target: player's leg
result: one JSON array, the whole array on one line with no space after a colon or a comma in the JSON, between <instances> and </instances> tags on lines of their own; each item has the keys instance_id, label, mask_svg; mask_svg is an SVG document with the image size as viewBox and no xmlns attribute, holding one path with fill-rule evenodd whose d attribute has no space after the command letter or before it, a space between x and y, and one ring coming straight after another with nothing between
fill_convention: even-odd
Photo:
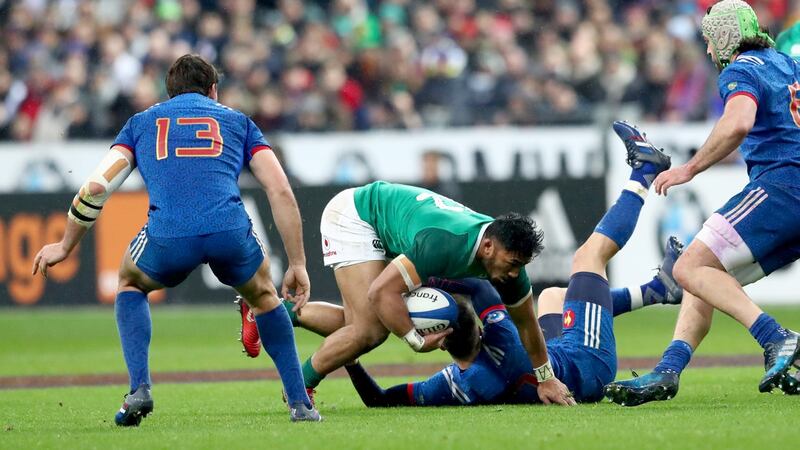
<instances>
[{"instance_id":1,"label":"player's leg","mask_svg":"<svg viewBox=\"0 0 800 450\"><path fill-rule=\"evenodd\" d=\"M664 352L660 361L650 373L625 380L616 381L606 386L605 394L610 400L623 406L636 406L653 401L670 400L677 395L679 387L679 379L682 372L687 366L693 353L710 329L712 318L713 308L690 293L685 291L672 341Z\"/></svg>"},{"instance_id":2,"label":"player's leg","mask_svg":"<svg viewBox=\"0 0 800 450\"><path fill-rule=\"evenodd\" d=\"M787 218L776 220L775 212L780 210L783 215L791 215L799 202L793 195L782 188L764 183L755 182L748 185L742 193L734 197L705 223L701 231L676 264L675 271L676 278L684 288L707 303L731 316L747 328L764 350L770 362L765 376L759 386L759 391L766 392L779 385L794 361L800 354L800 339L797 334L784 328L754 303L744 291L740 282L729 271L758 262L765 275L781 265L792 261L776 261L768 258L776 249L786 246L791 247L796 239L796 221L786 222Z\"/></svg>"},{"instance_id":3,"label":"player's leg","mask_svg":"<svg viewBox=\"0 0 800 450\"><path fill-rule=\"evenodd\" d=\"M381 344L388 336L388 332L370 306L367 295L370 284L382 272L386 265L385 261L369 261L358 264L339 268L334 271L345 309L350 311L348 323L328 336L317 351L303 363L303 372L307 388L315 388L326 375Z\"/></svg>"},{"instance_id":4,"label":"player's leg","mask_svg":"<svg viewBox=\"0 0 800 450\"><path fill-rule=\"evenodd\" d=\"M307 389L314 389L327 374L374 348L386 339L388 332L371 309L367 296L370 285L386 267L385 252L379 237L373 228L359 217L355 207L354 189L347 189L334 196L324 209L320 224L324 265L332 267L342 297L345 326L330 334L323 342L320 348L303 363L303 373Z\"/></svg>"},{"instance_id":5,"label":"player's leg","mask_svg":"<svg viewBox=\"0 0 800 450\"><path fill-rule=\"evenodd\" d=\"M282 304L288 314L293 327L300 327L325 337L337 330L345 325L344 307L335 304L321 301L308 302L300 311L293 311L295 304L287 300L282 300ZM253 358L258 356L262 345L253 314L250 308L241 296L237 296L235 303L239 310L241 322L240 341L243 346L242 352Z\"/></svg>"},{"instance_id":6,"label":"player's leg","mask_svg":"<svg viewBox=\"0 0 800 450\"><path fill-rule=\"evenodd\" d=\"M683 297L683 290L676 282L672 274L672 270L674 263L682 252L684 246L674 237L670 237L667 242L665 250L665 255L656 275L648 282L639 286L624 288L611 288L611 294L614 317L648 306L656 304L679 304ZM543 290L537 300L537 317L546 340L561 337L562 321L571 319L563 317L563 306L567 290L566 288L551 287Z\"/></svg>"},{"instance_id":7,"label":"player's leg","mask_svg":"<svg viewBox=\"0 0 800 450\"><path fill-rule=\"evenodd\" d=\"M285 300L282 302L287 311L294 326L300 327L313 332L321 336L326 337L346 325L344 307L336 304L320 301L315 301L307 303L300 311L296 312L292 311L293 304Z\"/></svg>"},{"instance_id":8,"label":"player's leg","mask_svg":"<svg viewBox=\"0 0 800 450\"><path fill-rule=\"evenodd\" d=\"M193 262L188 261L188 270L180 265L186 261L184 248L172 247L175 256L165 265L162 258L165 252L164 243L148 235L146 225L132 242L125 254L119 270L118 291L115 303L115 316L123 354L129 374L130 390L122 406L115 416L115 424L122 426L137 426L153 409L154 403L150 393L151 383L149 367L149 347L151 339L152 327L149 305L147 298L149 292L180 281L191 271Z\"/></svg>"},{"instance_id":9,"label":"player's leg","mask_svg":"<svg viewBox=\"0 0 800 450\"><path fill-rule=\"evenodd\" d=\"M683 297L683 290L674 278L673 273L674 263L683 251L683 245L676 237L670 236L665 244L664 257L655 276L645 284L624 288L614 288L611 293L614 304L614 317L653 304L680 304Z\"/></svg>"},{"instance_id":10,"label":"player's leg","mask_svg":"<svg viewBox=\"0 0 800 450\"><path fill-rule=\"evenodd\" d=\"M278 297L276 288L271 279L269 258L251 227L211 234L203 238L203 254L214 274L221 282L236 289L251 309L264 348L274 363L281 379L293 421L317 421L321 420L305 390L294 337L294 331L288 314Z\"/></svg>"},{"instance_id":11,"label":"player's leg","mask_svg":"<svg viewBox=\"0 0 800 450\"><path fill-rule=\"evenodd\" d=\"M658 173L670 167L669 158L647 141L642 133L624 122L615 122L614 129L625 144L628 154L628 162L632 169L631 175L618 199L610 208L587 240L576 252L573 259L572 272L564 304L565 326L560 345L568 350L570 359L579 376L574 388L576 399L580 401L596 401L602 398L604 385L613 380L616 373L616 349L613 328L613 305L606 275L606 267L611 258L627 243L634 230L651 183Z\"/></svg>"}]
</instances>

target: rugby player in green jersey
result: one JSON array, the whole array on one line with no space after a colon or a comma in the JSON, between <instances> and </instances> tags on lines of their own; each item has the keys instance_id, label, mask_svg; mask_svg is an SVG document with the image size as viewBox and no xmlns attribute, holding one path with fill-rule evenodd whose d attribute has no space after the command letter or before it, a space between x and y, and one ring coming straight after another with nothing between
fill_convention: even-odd
<instances>
[{"instance_id":1,"label":"rugby player in green jersey","mask_svg":"<svg viewBox=\"0 0 800 450\"><path fill-rule=\"evenodd\" d=\"M402 295L418 287L430 277L457 278L475 277L488 279L497 288L513 319L538 378L538 394L544 403L575 404L567 387L553 375L543 336L534 311L530 282L523 267L542 250L542 234L530 218L514 213L495 218L478 213L452 200L421 188L379 181L340 192L327 205L322 215L321 228L324 263L332 268L342 296L346 325L329 335L318 350L303 364L303 375L310 394L327 374L378 346L392 333L405 341L416 352L426 352L439 348L450 330L422 336L414 328Z\"/></svg>"}]
</instances>

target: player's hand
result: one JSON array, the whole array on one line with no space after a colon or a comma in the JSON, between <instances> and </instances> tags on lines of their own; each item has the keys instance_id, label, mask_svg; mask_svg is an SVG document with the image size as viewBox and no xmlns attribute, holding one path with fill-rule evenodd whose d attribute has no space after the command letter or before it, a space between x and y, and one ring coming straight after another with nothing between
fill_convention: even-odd
<instances>
[{"instance_id":1,"label":"player's hand","mask_svg":"<svg viewBox=\"0 0 800 450\"><path fill-rule=\"evenodd\" d=\"M47 275L47 268L56 264L66 259L69 253L62 245L61 243L52 243L44 246L36 255L33 262L32 275L34 275L39 271L46 279Z\"/></svg>"},{"instance_id":2,"label":"player's hand","mask_svg":"<svg viewBox=\"0 0 800 450\"><path fill-rule=\"evenodd\" d=\"M424 343L422 348L417 353L426 353L443 347L444 339L453 332L452 328L448 328L440 332L428 334L424 336Z\"/></svg>"},{"instance_id":3,"label":"player's hand","mask_svg":"<svg viewBox=\"0 0 800 450\"><path fill-rule=\"evenodd\" d=\"M551 378L553 379L539 383L537 390L538 395L540 399L545 405L556 404L567 406L574 406L576 403L571 392L569 390L566 385L556 378Z\"/></svg>"},{"instance_id":4,"label":"player's hand","mask_svg":"<svg viewBox=\"0 0 800 450\"><path fill-rule=\"evenodd\" d=\"M656 193L660 195L666 195L667 191L670 187L680 185L688 182L693 179L694 175L687 165L685 164L680 166L670 169L659 174L654 181L653 185Z\"/></svg>"},{"instance_id":5,"label":"player's hand","mask_svg":"<svg viewBox=\"0 0 800 450\"><path fill-rule=\"evenodd\" d=\"M297 312L307 303L310 297L310 280L304 265L289 266L286 272L283 280L283 284L281 292L282 296L294 304L292 311Z\"/></svg>"}]
</instances>

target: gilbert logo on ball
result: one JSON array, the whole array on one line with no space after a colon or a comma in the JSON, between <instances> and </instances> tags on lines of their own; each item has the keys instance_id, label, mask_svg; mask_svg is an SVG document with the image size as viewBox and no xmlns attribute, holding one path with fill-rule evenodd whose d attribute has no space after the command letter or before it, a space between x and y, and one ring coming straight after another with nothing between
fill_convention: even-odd
<instances>
[{"instance_id":1,"label":"gilbert logo on ball","mask_svg":"<svg viewBox=\"0 0 800 450\"><path fill-rule=\"evenodd\" d=\"M410 292L404 296L409 311L409 315L418 332L423 335L438 332L446 329L456 323L458 315L458 308L456 303L452 296L446 292L435 288L425 287L421 287Z\"/></svg>"}]
</instances>

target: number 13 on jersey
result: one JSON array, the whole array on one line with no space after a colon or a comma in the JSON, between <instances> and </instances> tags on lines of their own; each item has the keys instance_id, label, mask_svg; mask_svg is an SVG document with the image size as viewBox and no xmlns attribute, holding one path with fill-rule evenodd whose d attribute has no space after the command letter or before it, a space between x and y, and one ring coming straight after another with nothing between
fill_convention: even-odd
<instances>
[{"instance_id":1,"label":"number 13 on jersey","mask_svg":"<svg viewBox=\"0 0 800 450\"><path fill-rule=\"evenodd\" d=\"M206 147L179 147L175 148L175 155L178 157L217 157L222 154L223 146L223 139L218 121L214 118L208 117L186 118L176 118L177 125L185 126L200 125L206 127L198 129L195 133L196 139L208 140L212 142ZM171 122L171 118L158 118L156 121L157 132L156 147L156 152L157 160L165 159L169 156L168 140Z\"/></svg>"}]
</instances>

